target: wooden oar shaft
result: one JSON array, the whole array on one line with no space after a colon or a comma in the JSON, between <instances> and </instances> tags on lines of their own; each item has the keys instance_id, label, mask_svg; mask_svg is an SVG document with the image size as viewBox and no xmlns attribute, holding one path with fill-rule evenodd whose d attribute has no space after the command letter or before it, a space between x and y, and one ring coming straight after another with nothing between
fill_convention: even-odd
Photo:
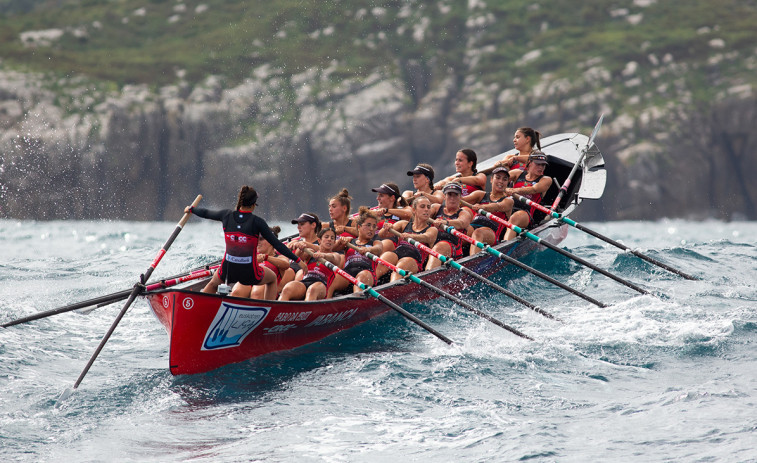
<instances>
[{"instance_id":1,"label":"wooden oar shaft","mask_svg":"<svg viewBox=\"0 0 757 463\"><path fill-rule=\"evenodd\" d=\"M132 290L130 289L107 295L54 309L53 309L17 319L0 325L4 328L27 322L32 321L67 312L76 310L98 304L105 303L112 303L125 298L129 296Z\"/></svg>"},{"instance_id":2,"label":"wooden oar shaft","mask_svg":"<svg viewBox=\"0 0 757 463\"><path fill-rule=\"evenodd\" d=\"M640 258L650 263L680 276L688 280L700 280L700 278L690 275L661 262L638 251L630 248L577 222L556 212L552 211L528 198L516 194L512 194L514 198L531 207L534 207L538 210L543 212L563 222L618 248L631 253Z\"/></svg>"},{"instance_id":3,"label":"wooden oar shaft","mask_svg":"<svg viewBox=\"0 0 757 463\"><path fill-rule=\"evenodd\" d=\"M646 291L630 282L602 269L591 263L542 239L539 237L501 218L482 209L479 209L478 212L490 219L504 225L508 228L514 231L520 236L525 236L533 241L565 256L622 284L642 294L650 294Z\"/></svg>"},{"instance_id":4,"label":"wooden oar shaft","mask_svg":"<svg viewBox=\"0 0 757 463\"><path fill-rule=\"evenodd\" d=\"M395 303L389 300L384 296L377 292L371 287L361 282L347 272L325 259L319 258L318 261L325 265L333 271L346 279L352 284L357 286L371 296L377 299L403 316L432 334L447 344L451 344L454 342L442 334ZM314 254L311 250L306 248L304 251L314 257Z\"/></svg>"},{"instance_id":5,"label":"wooden oar shaft","mask_svg":"<svg viewBox=\"0 0 757 463\"><path fill-rule=\"evenodd\" d=\"M101 351L118 324L125 314L135 299L143 289L144 282L146 282L184 226L192 214L187 211L181 218L169 239L165 242L155 259L144 274L140 276L141 284L136 284L132 290L130 296L107 332L103 337L100 343L74 384L73 389L77 389ZM192 203L192 207L196 206L203 197L199 194Z\"/></svg>"},{"instance_id":6,"label":"wooden oar shaft","mask_svg":"<svg viewBox=\"0 0 757 463\"><path fill-rule=\"evenodd\" d=\"M432 285L428 282L421 279L409 272L367 251L366 256L398 273L405 278L426 288L454 302L462 307L479 316L510 332L526 339L532 340L534 339L528 336L480 310L474 307L465 301ZM353 244L348 243L349 247L356 248Z\"/></svg>"}]
</instances>

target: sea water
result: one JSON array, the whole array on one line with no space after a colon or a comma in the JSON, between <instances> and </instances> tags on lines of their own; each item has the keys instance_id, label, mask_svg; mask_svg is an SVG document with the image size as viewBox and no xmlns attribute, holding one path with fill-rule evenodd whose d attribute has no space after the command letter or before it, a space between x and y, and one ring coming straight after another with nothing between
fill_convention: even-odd
<instances>
[{"instance_id":1,"label":"sea water","mask_svg":"<svg viewBox=\"0 0 757 463\"><path fill-rule=\"evenodd\" d=\"M551 320L479 285L462 291L462 298L535 339L526 341L442 299L428 304L410 304L405 307L456 342L450 347L392 312L342 333L295 350L273 354L198 375L173 377L168 370L168 337L141 297L132 305L75 393L60 403L57 398L74 383L124 302L83 313L66 313L0 330L0 461L167 461L227 462L248 461L336 462L463 461L757 461L757 268L757 223L677 221L592 223L587 226L701 279L689 282L574 229L560 246L652 292L644 296L547 249L527 257L524 262L609 305L603 309L521 271L505 271L495 280L563 321ZM52 308L131 288L176 226L172 223L70 221L44 222L4 220L0 222L0 319L2 323ZM220 258L224 241L219 224L192 219L153 273L156 278L174 275Z\"/></svg>"}]
</instances>

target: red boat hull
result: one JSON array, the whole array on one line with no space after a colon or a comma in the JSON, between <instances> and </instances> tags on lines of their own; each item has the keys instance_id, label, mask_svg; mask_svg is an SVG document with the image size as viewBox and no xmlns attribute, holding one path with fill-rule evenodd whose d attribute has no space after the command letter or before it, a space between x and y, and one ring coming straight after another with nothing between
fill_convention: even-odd
<instances>
[{"instance_id":1,"label":"red boat hull","mask_svg":"<svg viewBox=\"0 0 757 463\"><path fill-rule=\"evenodd\" d=\"M187 289L173 290L169 289L148 293L147 297L153 312L169 333L170 341L169 369L173 375L202 373L229 364L243 361L267 353L295 348L321 339L369 320L392 309L376 299L359 294L314 302L291 301L285 302L244 299L202 293ZM414 301L421 302L439 297L437 293L418 285L403 280L375 288L392 302L400 304ZM456 293L471 285L476 284L476 280L454 269L442 267L433 271L417 274L423 279L447 292ZM481 253L474 257L463 259L461 263L483 276L490 276L505 266L504 262L486 253ZM532 252L539 246L529 241L518 241L497 249L518 256ZM542 238L554 243L561 241L567 235L567 225L546 227L540 234Z\"/></svg>"}]
</instances>

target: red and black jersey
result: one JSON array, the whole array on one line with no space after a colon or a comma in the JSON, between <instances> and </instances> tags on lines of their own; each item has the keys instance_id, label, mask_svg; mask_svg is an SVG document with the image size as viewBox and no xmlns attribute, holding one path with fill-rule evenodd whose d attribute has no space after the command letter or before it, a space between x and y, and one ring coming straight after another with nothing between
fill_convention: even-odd
<instances>
[{"instance_id":1,"label":"red and black jersey","mask_svg":"<svg viewBox=\"0 0 757 463\"><path fill-rule=\"evenodd\" d=\"M298 257L287 247L279 241L264 220L250 212L227 210L210 210L196 206L190 210L199 217L222 222L225 235L226 251L218 274L221 279L229 284L238 282L247 285L260 283L263 276L263 269L257 264L257 244L261 234L278 252L292 260L299 261Z\"/></svg>"}]
</instances>

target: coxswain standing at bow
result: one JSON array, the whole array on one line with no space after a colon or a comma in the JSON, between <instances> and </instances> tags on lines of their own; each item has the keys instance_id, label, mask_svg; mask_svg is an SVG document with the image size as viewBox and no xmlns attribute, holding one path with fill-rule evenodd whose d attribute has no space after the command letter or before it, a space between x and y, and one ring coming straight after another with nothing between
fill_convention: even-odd
<instances>
[{"instance_id":1,"label":"coxswain standing at bow","mask_svg":"<svg viewBox=\"0 0 757 463\"><path fill-rule=\"evenodd\" d=\"M474 214L469 209L461 207L462 189L461 185L457 183L449 183L444 188L445 199L444 203L432 205L431 211L431 215L434 225L439 229L433 249L446 257L458 258L462 256L462 243L460 239L439 227L444 227L451 226L465 234ZM432 255L429 259L426 269L428 270L441 266L441 261Z\"/></svg>"},{"instance_id":2,"label":"coxswain standing at bow","mask_svg":"<svg viewBox=\"0 0 757 463\"><path fill-rule=\"evenodd\" d=\"M443 190L444 186L450 183L455 182L460 184L462 188L462 195L466 196L478 190L483 190L486 185L486 174L477 172L476 168L477 160L477 155L475 151L469 148L465 148L460 150L456 153L454 162L456 174L446 178L438 182L434 185L434 190Z\"/></svg>"},{"instance_id":3,"label":"coxswain standing at bow","mask_svg":"<svg viewBox=\"0 0 757 463\"><path fill-rule=\"evenodd\" d=\"M524 171L518 170L514 170L510 171L510 179L513 183L512 188L507 188L505 191L508 196L516 193L527 198L536 203L540 203L545 194L552 184L552 178L543 174L548 164L546 155L540 151L536 151L530 155ZM519 200L513 207L513 212L509 222L521 228L531 228L534 224L534 214L537 208L525 206ZM505 234L504 240L513 239L516 235L515 231L508 228Z\"/></svg>"},{"instance_id":4,"label":"coxswain standing at bow","mask_svg":"<svg viewBox=\"0 0 757 463\"><path fill-rule=\"evenodd\" d=\"M253 285L260 284L266 285L265 299L274 299L277 291L277 281L274 271L258 264L257 244L261 234L280 253L299 264L300 268L307 272L306 264L280 242L263 219L253 214L258 196L253 187L243 186L239 193L236 210L222 210L214 211L203 208L187 206L185 212L193 213L199 217L222 222L225 234L226 250L221 266L214 274L210 281L201 291L214 294L221 283L232 284L236 283L230 295L240 297L249 297Z\"/></svg>"},{"instance_id":5,"label":"coxswain standing at bow","mask_svg":"<svg viewBox=\"0 0 757 463\"><path fill-rule=\"evenodd\" d=\"M491 183L492 187L491 192L486 192L482 190L477 191L463 198L467 202L476 206L474 210L482 209L506 220L512 212L513 205L513 199L507 195L506 190L509 183L509 170L505 167L495 167L492 171ZM507 228L502 224L477 213L470 223L472 229L470 235L473 239L489 245L493 245L502 239ZM477 246L470 246L470 254L473 255L483 250Z\"/></svg>"}]
</instances>

